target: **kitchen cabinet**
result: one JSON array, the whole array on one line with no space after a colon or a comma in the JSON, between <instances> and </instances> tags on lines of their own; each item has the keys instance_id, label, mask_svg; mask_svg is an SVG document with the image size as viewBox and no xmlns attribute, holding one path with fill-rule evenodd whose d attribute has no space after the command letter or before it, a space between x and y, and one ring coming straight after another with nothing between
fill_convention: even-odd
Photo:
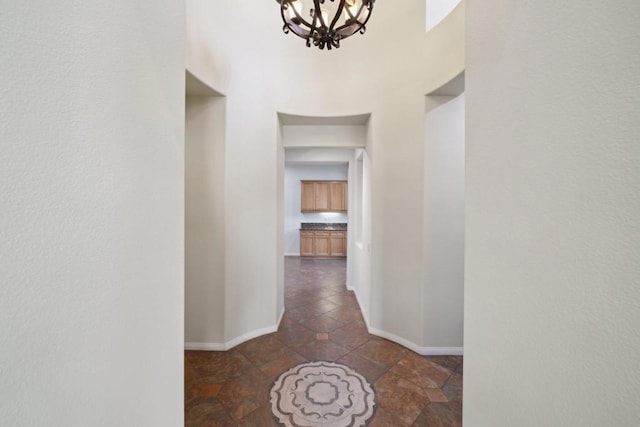
<instances>
[{"instance_id":1,"label":"kitchen cabinet","mask_svg":"<svg viewBox=\"0 0 640 427\"><path fill-rule=\"evenodd\" d=\"M315 182L314 190L315 192L314 196L315 200L314 211L318 212L329 211L330 209L330 184L327 182Z\"/></svg>"},{"instance_id":2,"label":"kitchen cabinet","mask_svg":"<svg viewBox=\"0 0 640 427\"><path fill-rule=\"evenodd\" d=\"M331 232L327 231L314 231L314 256L331 256Z\"/></svg>"},{"instance_id":3,"label":"kitchen cabinet","mask_svg":"<svg viewBox=\"0 0 640 427\"><path fill-rule=\"evenodd\" d=\"M301 181L301 212L315 212L315 182L309 181Z\"/></svg>"},{"instance_id":4,"label":"kitchen cabinet","mask_svg":"<svg viewBox=\"0 0 640 427\"><path fill-rule=\"evenodd\" d=\"M338 232L331 232L330 241L330 252L332 256L345 256L345 258L347 254L346 241L346 232L342 231Z\"/></svg>"},{"instance_id":5,"label":"kitchen cabinet","mask_svg":"<svg viewBox=\"0 0 640 427\"><path fill-rule=\"evenodd\" d=\"M330 196L329 197L329 211L347 211L348 207L347 194L347 182L331 182L329 185Z\"/></svg>"},{"instance_id":6,"label":"kitchen cabinet","mask_svg":"<svg viewBox=\"0 0 640 427\"><path fill-rule=\"evenodd\" d=\"M301 212L347 212L348 208L348 192L347 181L301 181Z\"/></svg>"},{"instance_id":7,"label":"kitchen cabinet","mask_svg":"<svg viewBox=\"0 0 640 427\"><path fill-rule=\"evenodd\" d=\"M300 256L325 256L346 257L347 253L347 231L332 231L310 230L300 230Z\"/></svg>"},{"instance_id":8,"label":"kitchen cabinet","mask_svg":"<svg viewBox=\"0 0 640 427\"><path fill-rule=\"evenodd\" d=\"M315 252L314 247L314 231L300 231L300 256L313 256Z\"/></svg>"}]
</instances>

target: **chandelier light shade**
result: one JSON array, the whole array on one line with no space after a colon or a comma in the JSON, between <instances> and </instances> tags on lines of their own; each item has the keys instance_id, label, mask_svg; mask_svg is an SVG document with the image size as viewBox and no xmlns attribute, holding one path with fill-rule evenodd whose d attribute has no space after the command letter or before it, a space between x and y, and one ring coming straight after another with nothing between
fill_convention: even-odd
<instances>
[{"instance_id":1,"label":"chandelier light shade","mask_svg":"<svg viewBox=\"0 0 640 427\"><path fill-rule=\"evenodd\" d=\"M306 40L306 44L309 48L312 44L321 49L339 48L341 40L359 32L364 35L366 28L366 24L370 18L375 0L276 0L280 5L282 18L284 22L283 32L287 33L291 32Z\"/></svg>"}]
</instances>

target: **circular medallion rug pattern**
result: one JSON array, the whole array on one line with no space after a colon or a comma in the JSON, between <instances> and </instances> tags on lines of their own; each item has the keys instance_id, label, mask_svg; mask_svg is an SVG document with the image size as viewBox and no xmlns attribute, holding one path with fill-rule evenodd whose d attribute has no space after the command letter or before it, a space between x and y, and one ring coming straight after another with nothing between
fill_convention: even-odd
<instances>
[{"instance_id":1,"label":"circular medallion rug pattern","mask_svg":"<svg viewBox=\"0 0 640 427\"><path fill-rule=\"evenodd\" d=\"M313 427L317 426L336 427L350 427L363 426L368 419L372 416L375 403L375 395L371 387L364 377L349 367L335 363L321 361L301 364L283 373L275 383L270 392L273 413L281 423L288 427Z\"/></svg>"}]
</instances>

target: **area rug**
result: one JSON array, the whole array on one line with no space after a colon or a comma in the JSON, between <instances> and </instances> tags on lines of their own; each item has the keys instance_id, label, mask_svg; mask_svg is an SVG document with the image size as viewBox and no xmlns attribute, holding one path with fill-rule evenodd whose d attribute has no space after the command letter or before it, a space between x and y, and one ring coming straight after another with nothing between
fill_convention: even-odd
<instances>
[{"instance_id":1,"label":"area rug","mask_svg":"<svg viewBox=\"0 0 640 427\"><path fill-rule=\"evenodd\" d=\"M375 395L371 387L364 377L349 367L340 364L320 361L301 364L283 373L275 383L270 392L273 413L282 424L287 427L350 427L363 426L372 415L375 403Z\"/></svg>"}]
</instances>

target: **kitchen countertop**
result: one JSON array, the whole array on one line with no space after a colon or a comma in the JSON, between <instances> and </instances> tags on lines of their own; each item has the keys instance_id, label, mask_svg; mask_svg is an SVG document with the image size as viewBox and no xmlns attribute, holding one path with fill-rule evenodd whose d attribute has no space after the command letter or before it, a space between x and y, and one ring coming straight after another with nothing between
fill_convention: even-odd
<instances>
[{"instance_id":1,"label":"kitchen countertop","mask_svg":"<svg viewBox=\"0 0 640 427\"><path fill-rule=\"evenodd\" d=\"M347 231L347 223L301 223L301 227L300 230L305 230L326 231Z\"/></svg>"}]
</instances>

